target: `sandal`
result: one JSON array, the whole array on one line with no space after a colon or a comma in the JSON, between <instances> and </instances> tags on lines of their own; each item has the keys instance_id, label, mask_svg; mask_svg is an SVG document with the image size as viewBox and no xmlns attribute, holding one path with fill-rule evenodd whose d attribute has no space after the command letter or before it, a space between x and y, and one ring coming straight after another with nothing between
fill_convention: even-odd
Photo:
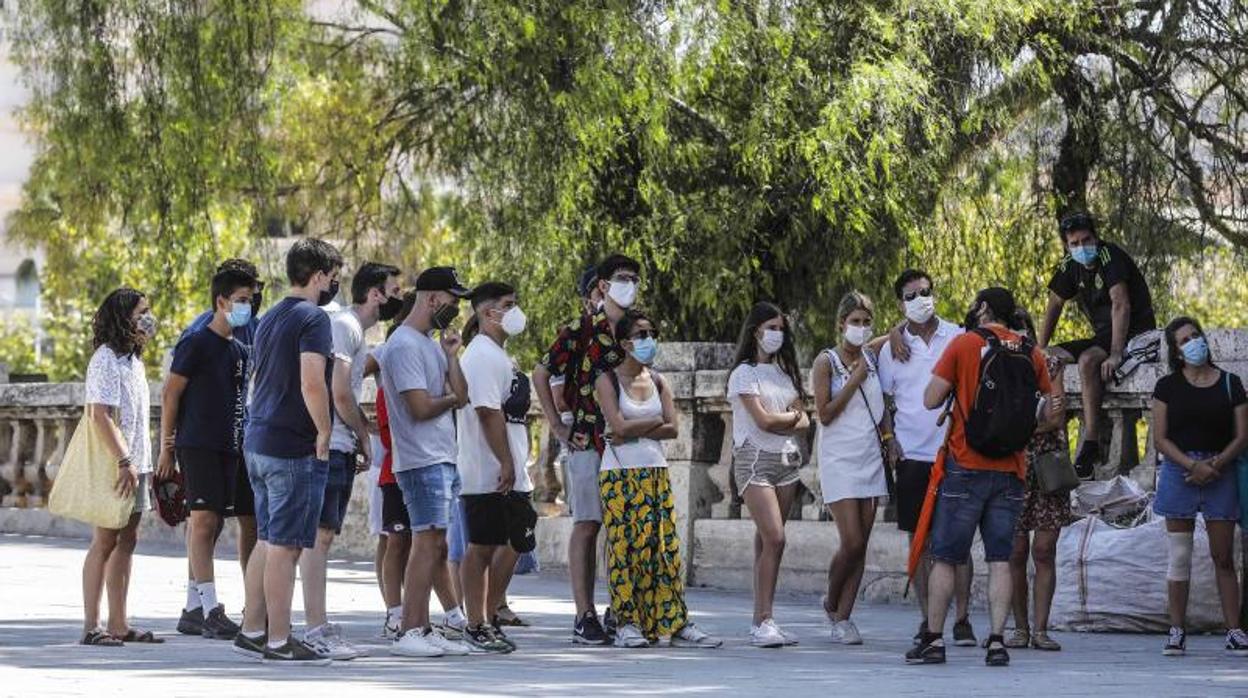
<instances>
[{"instance_id":1,"label":"sandal","mask_svg":"<svg viewBox=\"0 0 1248 698\"><path fill-rule=\"evenodd\" d=\"M1036 631L1031 638L1031 647L1038 650L1051 651L1061 651L1061 645L1057 642L1053 640L1048 636L1047 631Z\"/></svg>"},{"instance_id":2,"label":"sandal","mask_svg":"<svg viewBox=\"0 0 1248 698\"><path fill-rule=\"evenodd\" d=\"M1031 634L1027 628L1016 628L1008 638L1004 642L1005 647L1012 649L1020 649L1027 648L1031 641Z\"/></svg>"},{"instance_id":3,"label":"sandal","mask_svg":"<svg viewBox=\"0 0 1248 698\"><path fill-rule=\"evenodd\" d=\"M86 633L80 641L80 645L115 647L119 647L124 645L123 641L107 633L100 628L96 628Z\"/></svg>"},{"instance_id":4,"label":"sandal","mask_svg":"<svg viewBox=\"0 0 1248 698\"><path fill-rule=\"evenodd\" d=\"M129 642L143 644L161 644L166 641L162 638L156 637L152 631L142 631L130 628L125 635L117 639L122 642Z\"/></svg>"},{"instance_id":5,"label":"sandal","mask_svg":"<svg viewBox=\"0 0 1248 698\"><path fill-rule=\"evenodd\" d=\"M517 616L506 603L498 607L493 624L497 626L528 627L530 623Z\"/></svg>"}]
</instances>

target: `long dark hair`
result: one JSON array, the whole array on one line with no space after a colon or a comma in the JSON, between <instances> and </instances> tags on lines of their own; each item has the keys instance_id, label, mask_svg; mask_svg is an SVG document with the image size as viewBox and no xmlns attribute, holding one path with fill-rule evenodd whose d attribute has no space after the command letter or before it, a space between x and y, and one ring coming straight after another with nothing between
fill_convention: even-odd
<instances>
[{"instance_id":1,"label":"long dark hair","mask_svg":"<svg viewBox=\"0 0 1248 698\"><path fill-rule=\"evenodd\" d=\"M796 390L802 398L806 397L796 356L796 350L791 326L788 318L779 307L773 303L764 301L758 303L752 308L743 325L739 337L734 366L744 363L756 365L757 343L755 335L760 325L779 316L783 319L783 344L775 356L776 363L791 379Z\"/></svg>"},{"instance_id":2,"label":"long dark hair","mask_svg":"<svg viewBox=\"0 0 1248 698\"><path fill-rule=\"evenodd\" d=\"M113 291L106 297L97 310L92 320L93 338L93 350L106 345L119 355L141 356L143 348L148 339L137 327L131 316L135 308L146 295L140 291L125 286Z\"/></svg>"},{"instance_id":3,"label":"long dark hair","mask_svg":"<svg viewBox=\"0 0 1248 698\"><path fill-rule=\"evenodd\" d=\"M1177 344L1176 336L1179 329L1186 325L1191 325L1196 329L1200 336L1204 337L1205 333L1200 323L1190 316L1179 316L1170 321L1164 329L1164 337L1167 348L1168 362L1171 373L1178 372L1184 365L1183 355ZM1211 346L1208 362L1211 367L1215 365L1212 352Z\"/></svg>"}]
</instances>

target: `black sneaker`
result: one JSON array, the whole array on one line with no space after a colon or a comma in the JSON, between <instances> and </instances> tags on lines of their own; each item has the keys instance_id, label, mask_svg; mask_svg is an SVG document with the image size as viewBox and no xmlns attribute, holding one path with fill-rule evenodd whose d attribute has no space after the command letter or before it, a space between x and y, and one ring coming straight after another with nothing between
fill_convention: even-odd
<instances>
[{"instance_id":1,"label":"black sneaker","mask_svg":"<svg viewBox=\"0 0 1248 698\"><path fill-rule=\"evenodd\" d=\"M924 637L928 632L928 624L926 620L922 620L920 624L918 630L912 638L912 645L916 647L921 644Z\"/></svg>"},{"instance_id":2,"label":"black sneaker","mask_svg":"<svg viewBox=\"0 0 1248 698\"><path fill-rule=\"evenodd\" d=\"M946 662L946 650L941 635L926 633L920 643L906 652L905 659L908 664L942 664Z\"/></svg>"},{"instance_id":3,"label":"black sneaker","mask_svg":"<svg viewBox=\"0 0 1248 698\"><path fill-rule=\"evenodd\" d=\"M510 647L510 651L516 650L518 646L510 637L505 634L500 626L492 624L488 629L502 642L506 644Z\"/></svg>"},{"instance_id":4,"label":"black sneaker","mask_svg":"<svg viewBox=\"0 0 1248 698\"><path fill-rule=\"evenodd\" d=\"M471 649L474 654L500 654L512 651L511 645L503 641L496 636L490 625L467 626L463 632L463 641Z\"/></svg>"},{"instance_id":5,"label":"black sneaker","mask_svg":"<svg viewBox=\"0 0 1248 698\"><path fill-rule=\"evenodd\" d=\"M977 640L968 617L963 617L954 624L953 631L954 645L961 647L973 647L977 645Z\"/></svg>"},{"instance_id":6,"label":"black sneaker","mask_svg":"<svg viewBox=\"0 0 1248 698\"><path fill-rule=\"evenodd\" d=\"M319 657L310 647L292 637L288 637L287 641L281 647L273 648L265 644L263 661L267 663L284 664L294 664L312 666L325 666L332 663L332 659Z\"/></svg>"},{"instance_id":7,"label":"black sneaker","mask_svg":"<svg viewBox=\"0 0 1248 698\"><path fill-rule=\"evenodd\" d=\"M240 631L235 636L232 649L236 653L254 660L260 661L264 659L267 640L267 634L254 639L248 637Z\"/></svg>"},{"instance_id":8,"label":"black sneaker","mask_svg":"<svg viewBox=\"0 0 1248 698\"><path fill-rule=\"evenodd\" d=\"M617 635L618 623L611 608L608 606L604 613L602 623L605 634L614 641Z\"/></svg>"},{"instance_id":9,"label":"black sneaker","mask_svg":"<svg viewBox=\"0 0 1248 698\"><path fill-rule=\"evenodd\" d=\"M1163 649L1163 655L1168 656L1181 656L1185 654L1185 645L1186 635L1185 630L1175 627L1170 627L1167 641Z\"/></svg>"},{"instance_id":10,"label":"black sneaker","mask_svg":"<svg viewBox=\"0 0 1248 698\"><path fill-rule=\"evenodd\" d=\"M190 610L183 609L176 629L181 634L193 636L201 636L203 632L203 628L205 620L202 607L198 607Z\"/></svg>"},{"instance_id":11,"label":"black sneaker","mask_svg":"<svg viewBox=\"0 0 1248 698\"><path fill-rule=\"evenodd\" d=\"M1226 638L1225 649L1229 652L1239 655L1248 654L1248 637L1242 629L1233 629L1228 631Z\"/></svg>"},{"instance_id":12,"label":"black sneaker","mask_svg":"<svg viewBox=\"0 0 1248 698\"><path fill-rule=\"evenodd\" d=\"M603 628L594 609L589 609L576 622L573 635L573 642L577 644L599 646L610 645L612 641Z\"/></svg>"},{"instance_id":13,"label":"black sneaker","mask_svg":"<svg viewBox=\"0 0 1248 698\"><path fill-rule=\"evenodd\" d=\"M212 609L204 620L202 626L202 636L209 639L226 640L233 640L240 630L240 626L226 616L223 605L219 604L216 608Z\"/></svg>"},{"instance_id":14,"label":"black sneaker","mask_svg":"<svg viewBox=\"0 0 1248 698\"><path fill-rule=\"evenodd\" d=\"M1094 440L1085 440L1080 447L1074 463L1074 466L1078 477L1083 480L1090 480L1094 478L1095 474L1095 467L1101 460L1100 446L1098 442Z\"/></svg>"},{"instance_id":15,"label":"black sneaker","mask_svg":"<svg viewBox=\"0 0 1248 698\"><path fill-rule=\"evenodd\" d=\"M1008 666L1010 661L1009 654L1004 644L1004 638L1000 635L991 635L988 639L988 645L985 660L986 665L991 666Z\"/></svg>"}]
</instances>

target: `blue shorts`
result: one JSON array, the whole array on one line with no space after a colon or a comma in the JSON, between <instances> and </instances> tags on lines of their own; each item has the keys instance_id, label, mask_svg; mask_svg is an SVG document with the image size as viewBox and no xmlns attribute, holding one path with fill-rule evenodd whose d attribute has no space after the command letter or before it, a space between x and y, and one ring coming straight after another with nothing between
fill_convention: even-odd
<instances>
[{"instance_id":1,"label":"blue shorts","mask_svg":"<svg viewBox=\"0 0 1248 698\"><path fill-rule=\"evenodd\" d=\"M1203 485L1195 485L1185 481L1186 471L1182 466L1163 458L1153 505L1154 513L1165 518L1182 519L1194 519L1198 511L1206 521L1240 520L1237 463L1228 464L1219 478ZM1188 452L1189 456L1198 459L1209 458L1214 453Z\"/></svg>"},{"instance_id":2,"label":"blue shorts","mask_svg":"<svg viewBox=\"0 0 1248 698\"><path fill-rule=\"evenodd\" d=\"M351 495L355 473L355 462L354 453L331 451L324 497L319 516L319 528L331 530L336 534L340 533L344 521Z\"/></svg>"},{"instance_id":3,"label":"blue shorts","mask_svg":"<svg viewBox=\"0 0 1248 698\"><path fill-rule=\"evenodd\" d=\"M453 505L451 522L447 531L448 545L448 561L454 563L462 563L468 543L467 532L465 504L462 497L457 496Z\"/></svg>"},{"instance_id":4,"label":"blue shorts","mask_svg":"<svg viewBox=\"0 0 1248 698\"><path fill-rule=\"evenodd\" d=\"M308 456L300 458L279 458L248 452L245 459L254 496L258 539L277 546L311 548L315 545L318 521L325 492L329 467L327 462Z\"/></svg>"},{"instance_id":5,"label":"blue shorts","mask_svg":"<svg viewBox=\"0 0 1248 698\"><path fill-rule=\"evenodd\" d=\"M931 526L929 552L932 559L956 565L968 562L975 532L979 530L988 562L1007 562L1012 554L1015 528L1024 503L1024 482L1014 474L1007 472L965 469L947 456Z\"/></svg>"},{"instance_id":6,"label":"blue shorts","mask_svg":"<svg viewBox=\"0 0 1248 698\"><path fill-rule=\"evenodd\" d=\"M450 463L440 463L433 465L394 473L399 486L409 515L410 529L413 533L434 529L447 530L450 526L454 504L458 497L460 489L460 479L455 465Z\"/></svg>"}]
</instances>

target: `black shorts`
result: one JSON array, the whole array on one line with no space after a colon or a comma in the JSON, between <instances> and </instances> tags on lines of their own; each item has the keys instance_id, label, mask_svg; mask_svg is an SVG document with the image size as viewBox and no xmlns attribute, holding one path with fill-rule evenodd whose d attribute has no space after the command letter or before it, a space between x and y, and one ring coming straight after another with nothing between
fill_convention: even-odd
<instances>
[{"instance_id":1,"label":"black shorts","mask_svg":"<svg viewBox=\"0 0 1248 698\"><path fill-rule=\"evenodd\" d=\"M1112 340L1110 334L1099 334L1091 338L1075 340L1061 343L1055 346L1069 353L1077 361L1083 353L1092 348L1097 347L1103 350L1107 355L1110 351Z\"/></svg>"},{"instance_id":2,"label":"black shorts","mask_svg":"<svg viewBox=\"0 0 1248 698\"><path fill-rule=\"evenodd\" d=\"M467 534L467 539L470 544L496 546L507 545L509 541L508 510L506 495L497 493L462 495L465 512L465 523Z\"/></svg>"},{"instance_id":3,"label":"black shorts","mask_svg":"<svg viewBox=\"0 0 1248 698\"><path fill-rule=\"evenodd\" d=\"M381 484L382 500L382 531L391 534L407 533L410 529L410 521L401 489L397 483Z\"/></svg>"},{"instance_id":4,"label":"black shorts","mask_svg":"<svg viewBox=\"0 0 1248 698\"><path fill-rule=\"evenodd\" d=\"M238 469L234 493L233 510L232 515L238 517L244 516L255 517L255 508L254 495L244 458L240 457L238 461Z\"/></svg>"},{"instance_id":5,"label":"black shorts","mask_svg":"<svg viewBox=\"0 0 1248 698\"><path fill-rule=\"evenodd\" d=\"M235 514L234 504L241 460L237 454L227 452L188 448L180 448L175 452L183 477L188 508L192 511L211 511L223 516L231 516Z\"/></svg>"},{"instance_id":6,"label":"black shorts","mask_svg":"<svg viewBox=\"0 0 1248 698\"><path fill-rule=\"evenodd\" d=\"M897 464L895 471L895 497L897 524L899 529L911 533L915 532L926 495L933 463L929 462L904 459Z\"/></svg>"}]
</instances>

